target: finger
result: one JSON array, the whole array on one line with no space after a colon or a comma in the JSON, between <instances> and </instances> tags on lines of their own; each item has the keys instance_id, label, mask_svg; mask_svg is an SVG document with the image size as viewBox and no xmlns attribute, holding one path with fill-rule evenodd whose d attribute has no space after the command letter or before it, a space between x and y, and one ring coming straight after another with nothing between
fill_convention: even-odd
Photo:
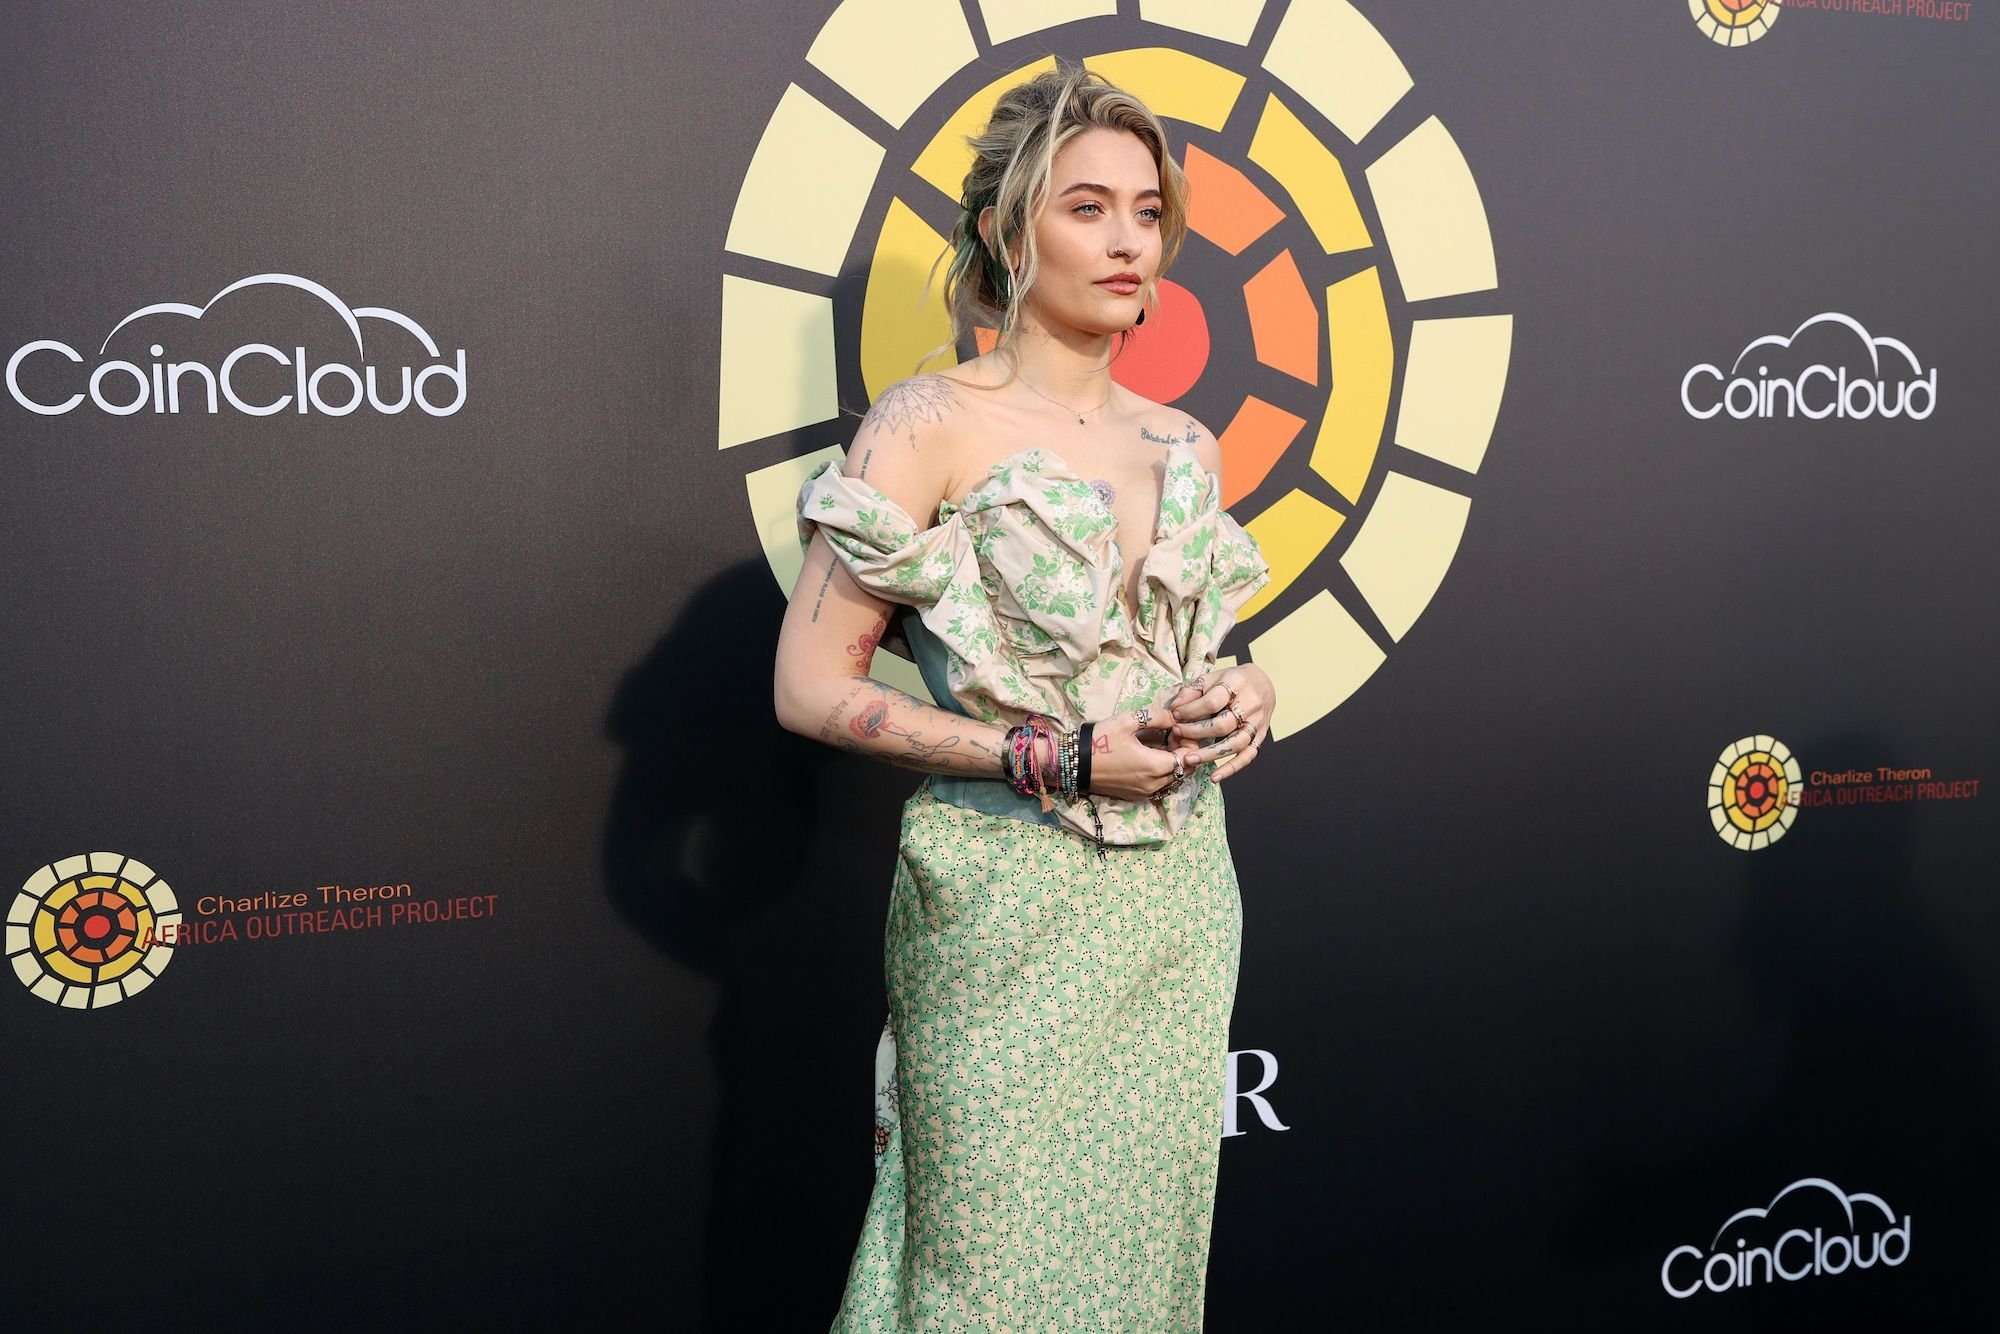
<instances>
[{"instance_id":1,"label":"finger","mask_svg":"<svg viewBox=\"0 0 2000 1334\"><path fill-rule=\"evenodd\" d=\"M1175 724L1175 734L1204 742L1249 728L1254 734L1262 725L1256 711L1241 704L1232 707L1225 703L1224 707L1212 717L1189 720Z\"/></svg>"},{"instance_id":2,"label":"finger","mask_svg":"<svg viewBox=\"0 0 2000 1334\"><path fill-rule=\"evenodd\" d=\"M1196 699L1176 702L1173 711L1176 717L1183 720L1209 717L1220 713L1233 701L1246 712L1251 707L1240 686L1224 678L1218 677L1209 681L1206 688Z\"/></svg>"},{"instance_id":3,"label":"finger","mask_svg":"<svg viewBox=\"0 0 2000 1334\"><path fill-rule=\"evenodd\" d=\"M1170 762L1164 771L1153 776L1153 783L1148 795L1153 798L1163 795L1174 788L1192 772L1193 766L1187 763L1184 755L1178 765Z\"/></svg>"},{"instance_id":4,"label":"finger","mask_svg":"<svg viewBox=\"0 0 2000 1334\"><path fill-rule=\"evenodd\" d=\"M1220 711L1222 705L1228 701L1227 691L1212 687L1190 699L1176 699L1171 711L1176 719L1185 721L1207 718Z\"/></svg>"},{"instance_id":5,"label":"finger","mask_svg":"<svg viewBox=\"0 0 2000 1334\"><path fill-rule=\"evenodd\" d=\"M1173 729L1176 738L1185 738L1204 743L1228 735L1243 725L1226 711L1211 717L1203 717L1175 723Z\"/></svg>"},{"instance_id":6,"label":"finger","mask_svg":"<svg viewBox=\"0 0 2000 1334\"><path fill-rule=\"evenodd\" d=\"M1252 734L1246 729L1239 730L1198 750L1196 756L1200 762L1227 761L1232 759L1252 744Z\"/></svg>"},{"instance_id":7,"label":"finger","mask_svg":"<svg viewBox=\"0 0 2000 1334\"><path fill-rule=\"evenodd\" d=\"M1231 776L1255 762L1260 752L1260 744L1253 742L1229 761L1211 771L1213 781L1220 782Z\"/></svg>"},{"instance_id":8,"label":"finger","mask_svg":"<svg viewBox=\"0 0 2000 1334\"><path fill-rule=\"evenodd\" d=\"M1206 688L1198 701L1177 705L1177 714L1181 717L1205 716L1220 712L1227 706L1233 703L1247 715L1259 703L1251 679L1232 670L1206 679Z\"/></svg>"},{"instance_id":9,"label":"finger","mask_svg":"<svg viewBox=\"0 0 2000 1334\"><path fill-rule=\"evenodd\" d=\"M1171 725L1171 711L1164 705L1156 704L1122 712L1113 720L1121 727L1131 731L1138 731L1150 728L1165 728Z\"/></svg>"},{"instance_id":10,"label":"finger","mask_svg":"<svg viewBox=\"0 0 2000 1334\"><path fill-rule=\"evenodd\" d=\"M1262 745L1268 738L1268 729L1260 728L1254 732L1251 742L1244 749L1233 763L1221 767L1211 773L1217 780L1253 763L1261 754Z\"/></svg>"}]
</instances>

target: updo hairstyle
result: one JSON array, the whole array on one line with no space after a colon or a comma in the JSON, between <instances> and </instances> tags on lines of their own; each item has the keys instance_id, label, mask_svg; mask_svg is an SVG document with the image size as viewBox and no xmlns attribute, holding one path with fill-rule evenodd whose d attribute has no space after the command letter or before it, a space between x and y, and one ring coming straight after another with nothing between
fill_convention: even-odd
<instances>
[{"instance_id":1,"label":"updo hairstyle","mask_svg":"<svg viewBox=\"0 0 2000 1334\"><path fill-rule=\"evenodd\" d=\"M1168 270L1187 233L1187 188L1184 174L1170 154L1163 124L1140 100L1083 67L1058 63L1058 67L1003 93L984 131L968 140L975 157L962 185L962 212L953 230L944 290L955 340L962 342L977 324L996 326L1002 346L1014 337L1025 300L1035 283L1039 265L1032 223L1048 201L1055 156L1074 137L1096 127L1133 133L1148 148L1157 167L1161 194L1161 258L1154 278ZM979 216L992 206L992 247L980 238ZM1148 306L1154 301L1155 283L1150 279L1142 296Z\"/></svg>"}]
</instances>

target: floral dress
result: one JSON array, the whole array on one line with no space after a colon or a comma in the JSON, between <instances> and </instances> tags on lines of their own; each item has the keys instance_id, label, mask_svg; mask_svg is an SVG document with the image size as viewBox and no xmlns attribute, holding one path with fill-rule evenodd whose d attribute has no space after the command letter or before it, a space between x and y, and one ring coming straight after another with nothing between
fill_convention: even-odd
<instances>
[{"instance_id":1,"label":"floral dress","mask_svg":"<svg viewBox=\"0 0 2000 1334\"><path fill-rule=\"evenodd\" d=\"M1096 797L1106 849L1099 855L1090 805L1059 801L1051 813L993 779L930 777L906 803L884 938L890 1016L878 1052L877 1173L835 1331L1187 1331L1200 1330L1230 1012L1242 921L1220 790L1200 771L1168 798L1137 803ZM1183 442L1168 446L1157 523L1130 609L1112 510L1056 456L1037 447L1003 458L962 501L941 505L936 525L923 529L888 497L830 463L808 478L798 501L802 541L819 530L863 589L911 609L905 635L940 707L1009 725L1036 711L1072 726L1146 705L1208 670L1239 609L1269 578L1253 539L1219 508L1220 485Z\"/></svg>"}]
</instances>

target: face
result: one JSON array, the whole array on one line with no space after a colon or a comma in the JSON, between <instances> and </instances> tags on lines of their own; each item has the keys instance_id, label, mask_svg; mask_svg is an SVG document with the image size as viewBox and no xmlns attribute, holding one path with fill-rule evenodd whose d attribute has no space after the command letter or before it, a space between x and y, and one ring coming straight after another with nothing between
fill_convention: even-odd
<instances>
[{"instance_id":1,"label":"face","mask_svg":"<svg viewBox=\"0 0 2000 1334\"><path fill-rule=\"evenodd\" d=\"M1159 175L1150 150L1134 133L1096 127L1077 135L1058 153L1053 164L1048 202L1034 225L1040 265L1029 299L1029 313L1047 328L1065 327L1092 334L1110 334L1134 326L1161 259L1161 200Z\"/></svg>"}]
</instances>

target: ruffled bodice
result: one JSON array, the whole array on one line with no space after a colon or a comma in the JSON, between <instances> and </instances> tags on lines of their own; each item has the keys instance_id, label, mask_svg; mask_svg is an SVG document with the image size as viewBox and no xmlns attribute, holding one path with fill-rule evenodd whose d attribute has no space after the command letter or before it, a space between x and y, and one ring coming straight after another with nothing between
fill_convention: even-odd
<instances>
[{"instance_id":1,"label":"ruffled bodice","mask_svg":"<svg viewBox=\"0 0 2000 1334\"><path fill-rule=\"evenodd\" d=\"M1156 530L1143 558L1135 608L1124 606L1125 571L1111 508L1057 456L1036 447L1003 458L963 500L941 504L936 525L923 529L895 502L830 461L808 477L798 500L801 542L821 530L859 586L886 600L910 606L943 647L949 698L937 702L964 715L1011 725L1035 711L1073 726L1153 703L1167 690L1208 670L1240 607L1268 582L1268 568L1252 538L1219 507L1220 484L1184 442L1168 445ZM1106 842L1130 844L1164 841L1185 822L1206 772L1165 799L1137 803L1097 797ZM1061 823L1088 835L1094 826L1086 804L1057 802Z\"/></svg>"}]
</instances>

